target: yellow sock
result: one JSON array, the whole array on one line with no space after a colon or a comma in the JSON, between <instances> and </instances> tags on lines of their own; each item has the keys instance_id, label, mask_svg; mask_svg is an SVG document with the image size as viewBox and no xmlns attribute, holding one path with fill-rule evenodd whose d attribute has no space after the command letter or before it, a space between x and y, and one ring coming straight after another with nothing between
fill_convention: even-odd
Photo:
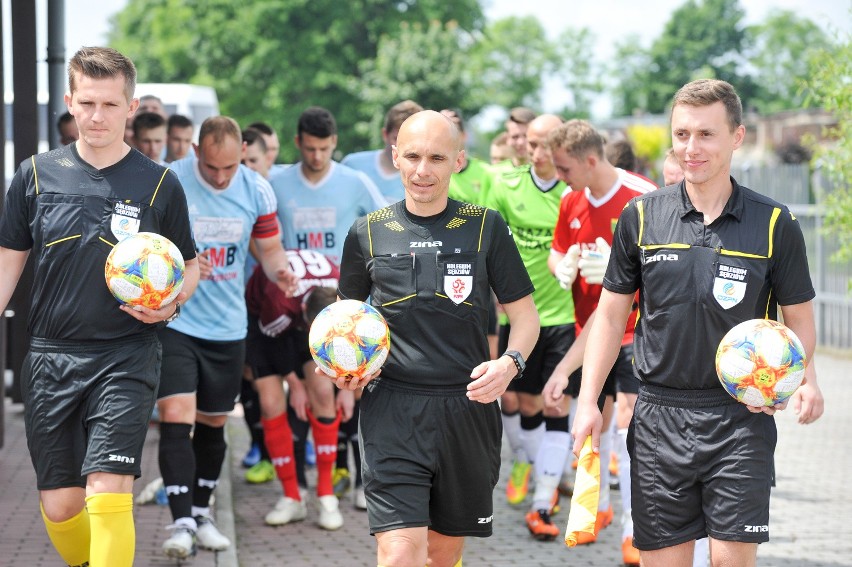
<instances>
[{"instance_id":1,"label":"yellow sock","mask_svg":"<svg viewBox=\"0 0 852 567\"><path fill-rule=\"evenodd\" d=\"M53 522L45 515L44 508L40 505L41 512L48 535L53 545L65 563L71 566L81 566L89 561L90 537L90 524L88 511L84 508L81 512L69 519L61 522Z\"/></svg>"},{"instance_id":2,"label":"yellow sock","mask_svg":"<svg viewBox=\"0 0 852 567\"><path fill-rule=\"evenodd\" d=\"M135 551L135 528L132 514L133 498L131 493L99 493L86 498L91 528L90 567L132 567Z\"/></svg>"}]
</instances>

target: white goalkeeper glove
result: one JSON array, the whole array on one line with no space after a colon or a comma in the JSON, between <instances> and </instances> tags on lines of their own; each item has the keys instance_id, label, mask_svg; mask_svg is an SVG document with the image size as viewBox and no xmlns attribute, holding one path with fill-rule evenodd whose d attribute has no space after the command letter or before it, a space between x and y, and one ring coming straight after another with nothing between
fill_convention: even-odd
<instances>
[{"instance_id":1,"label":"white goalkeeper glove","mask_svg":"<svg viewBox=\"0 0 852 567\"><path fill-rule=\"evenodd\" d=\"M576 278L578 270L578 261L580 257L580 249L578 244L573 244L568 249L565 256L559 262L555 267L554 274L558 280L562 288L566 290L570 290L573 282Z\"/></svg>"},{"instance_id":2,"label":"white goalkeeper glove","mask_svg":"<svg viewBox=\"0 0 852 567\"><path fill-rule=\"evenodd\" d=\"M594 285L601 285L605 274L611 251L610 245L602 238L598 237L596 240L596 251L583 250L581 259L577 263L580 275L586 280L587 284Z\"/></svg>"}]
</instances>

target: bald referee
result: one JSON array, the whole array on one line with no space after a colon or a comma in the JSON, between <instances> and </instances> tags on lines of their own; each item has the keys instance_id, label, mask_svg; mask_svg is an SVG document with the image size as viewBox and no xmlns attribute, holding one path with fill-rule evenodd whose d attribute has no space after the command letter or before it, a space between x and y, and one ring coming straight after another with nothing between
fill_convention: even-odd
<instances>
[{"instance_id":1,"label":"bald referee","mask_svg":"<svg viewBox=\"0 0 852 567\"><path fill-rule=\"evenodd\" d=\"M499 475L502 428L497 400L512 379L519 376L538 336L539 322L532 296L533 287L504 219L492 210L447 198L451 174L461 169L463 153L459 131L450 119L434 111L423 111L409 117L401 127L392 156L405 188L405 199L357 220L350 230L344 246L338 295L345 299L369 300L388 320L393 343L388 361L380 375L337 385L352 389L364 386L360 418L363 472L370 532L376 535L378 565L426 565L449 567L460 565L465 536L489 537L492 532L493 490ZM507 351L495 360L490 360L486 335L491 288L512 322Z\"/></svg>"}]
</instances>

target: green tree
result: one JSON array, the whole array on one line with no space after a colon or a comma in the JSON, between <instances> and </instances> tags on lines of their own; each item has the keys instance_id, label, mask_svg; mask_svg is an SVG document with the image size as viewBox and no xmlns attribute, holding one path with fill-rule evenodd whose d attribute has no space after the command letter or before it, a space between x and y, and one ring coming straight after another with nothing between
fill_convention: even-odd
<instances>
[{"instance_id":1,"label":"green tree","mask_svg":"<svg viewBox=\"0 0 852 567\"><path fill-rule=\"evenodd\" d=\"M380 129L388 106L402 100L413 99L424 107L438 110L448 107L457 107L462 109L465 115L473 115L481 109L484 100L475 96L475 90L471 89L472 77L466 67L467 49L464 45L468 36L453 21L446 24L434 20L428 25L401 23L401 33L384 36L379 40L377 57L363 61L359 67L360 75L352 78L349 83L349 92L360 99L362 114L370 118L356 124L356 133L371 138L371 145L377 147L381 145Z\"/></svg>"},{"instance_id":2,"label":"green tree","mask_svg":"<svg viewBox=\"0 0 852 567\"><path fill-rule=\"evenodd\" d=\"M618 78L612 88L614 114L623 116L646 110L648 106L649 82L649 70L651 62L651 56L648 50L641 47L639 35L632 34L616 44L612 63L609 67L609 75Z\"/></svg>"},{"instance_id":3,"label":"green tree","mask_svg":"<svg viewBox=\"0 0 852 567\"><path fill-rule=\"evenodd\" d=\"M852 259L852 35L847 34L836 46L816 51L812 58L811 76L807 83L811 93L807 103L833 112L837 120L837 126L828 133L834 143L817 146L813 162L819 165L835 183L838 188L825 199L825 230L836 238L838 249L835 258L844 262Z\"/></svg>"},{"instance_id":4,"label":"green tree","mask_svg":"<svg viewBox=\"0 0 852 567\"><path fill-rule=\"evenodd\" d=\"M628 63L626 70L618 70L624 84L616 89L619 108L625 111L642 110L653 113L663 113L676 90L691 80L710 77L725 80L735 85L745 103L755 94L755 84L743 71L741 53L746 49L748 40L742 22L744 11L737 0L688 0L673 12L660 37L655 40L645 56L641 49L630 55L630 43L619 45L617 60Z\"/></svg>"},{"instance_id":5,"label":"green tree","mask_svg":"<svg viewBox=\"0 0 852 567\"><path fill-rule=\"evenodd\" d=\"M297 116L309 105L325 106L335 114L341 131L340 149L345 152L366 147L368 140L353 133L353 126L362 120L360 100L353 100L349 87L350 78L359 76L361 62L375 58L381 36L399 34L402 22L457 21L460 28L474 30L484 25L478 0L462 0L452 3L435 0L353 0L346 2L323 0L256 0L249 2L234 0L130 0L124 10L115 17L110 43L131 57L137 64L141 81L162 82L194 82L214 86L219 94L222 112L232 116L242 123L258 120L268 121L286 139L294 132ZM285 142L282 146L282 154L285 160L295 160L295 149Z\"/></svg>"},{"instance_id":6,"label":"green tree","mask_svg":"<svg viewBox=\"0 0 852 567\"><path fill-rule=\"evenodd\" d=\"M801 108L806 96L801 84L809 77L809 62L812 54L829 47L831 42L827 34L811 20L801 17L790 11L777 9L770 12L765 21L760 24L746 28L752 53L749 59L750 66L754 69L754 76L759 88L759 94L751 101L751 105L764 114L790 109Z\"/></svg>"},{"instance_id":7,"label":"green tree","mask_svg":"<svg viewBox=\"0 0 852 567\"><path fill-rule=\"evenodd\" d=\"M469 67L476 81L479 95L487 103L507 108L520 105L536 108L540 106L544 74L554 71L555 53L540 21L534 16L521 17L511 17L498 20L489 25L471 48Z\"/></svg>"},{"instance_id":8,"label":"green tree","mask_svg":"<svg viewBox=\"0 0 852 567\"><path fill-rule=\"evenodd\" d=\"M554 73L560 80L570 95L570 103L565 105L560 113L566 118L588 118L591 114L593 100L603 92L603 86L600 67L595 57L594 49L595 39L594 34L587 28L568 28L560 34L553 48L554 54Z\"/></svg>"}]
</instances>

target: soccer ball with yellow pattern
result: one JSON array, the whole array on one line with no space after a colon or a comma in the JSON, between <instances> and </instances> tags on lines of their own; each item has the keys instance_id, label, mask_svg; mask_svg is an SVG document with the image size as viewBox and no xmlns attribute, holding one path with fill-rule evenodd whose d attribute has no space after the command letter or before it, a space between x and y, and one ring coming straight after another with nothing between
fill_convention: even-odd
<instances>
[{"instance_id":1,"label":"soccer ball with yellow pattern","mask_svg":"<svg viewBox=\"0 0 852 567\"><path fill-rule=\"evenodd\" d=\"M333 378L344 377L348 379L360 378L378 371L386 360L390 349L390 336L388 327L384 318L374 307L361 301L349 300L342 300L329 305L318 314L309 329L309 346L312 357L322 371Z\"/></svg>"},{"instance_id":2,"label":"soccer ball with yellow pattern","mask_svg":"<svg viewBox=\"0 0 852 567\"><path fill-rule=\"evenodd\" d=\"M108 288L118 301L124 304L158 309L173 301L182 288L185 270L184 260L178 248L168 239L158 234L147 232L141 232L125 238L116 244L108 256L105 267L105 277Z\"/></svg>"},{"instance_id":3,"label":"soccer ball with yellow pattern","mask_svg":"<svg viewBox=\"0 0 852 567\"><path fill-rule=\"evenodd\" d=\"M766 319L753 319L741 323L732 328L722 339L716 353L715 364L718 377L728 393L741 402L751 406L772 406L788 399L800 385L804 377L806 364L804 347L793 331L777 321Z\"/></svg>"}]
</instances>

